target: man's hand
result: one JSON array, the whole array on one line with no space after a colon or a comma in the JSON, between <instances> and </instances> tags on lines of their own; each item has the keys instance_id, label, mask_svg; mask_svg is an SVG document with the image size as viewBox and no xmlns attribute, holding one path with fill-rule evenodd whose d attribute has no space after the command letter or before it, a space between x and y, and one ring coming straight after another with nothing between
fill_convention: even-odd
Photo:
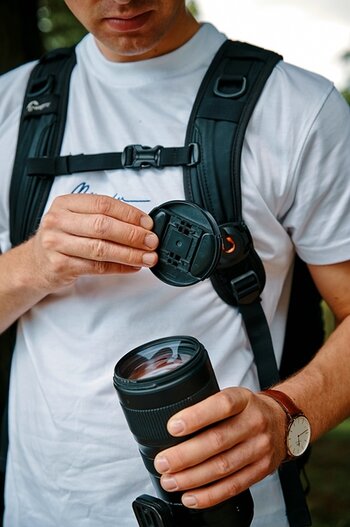
<instances>
[{"instance_id":1,"label":"man's hand","mask_svg":"<svg viewBox=\"0 0 350 527\"><path fill-rule=\"evenodd\" d=\"M157 261L157 254L154 252L158 244L158 237L150 230L153 225L152 219L137 208L107 196L97 195L66 195L56 198L43 218L37 233L29 241L34 263L49 293L69 284L82 275L129 273L137 271L142 267L152 267Z\"/></svg>"},{"instance_id":2,"label":"man's hand","mask_svg":"<svg viewBox=\"0 0 350 527\"><path fill-rule=\"evenodd\" d=\"M141 267L151 267L157 263L157 254L155 250L158 244L158 237L152 232L153 222L150 217L135 207L107 196L97 195L64 195L55 199L42 221L36 233L26 242L8 251L0 257L0 333L19 317L46 296L74 283L79 276L86 275L129 273L137 272Z\"/></svg>"},{"instance_id":3,"label":"man's hand","mask_svg":"<svg viewBox=\"0 0 350 527\"><path fill-rule=\"evenodd\" d=\"M264 395L256 394L244 388L227 388L199 403L183 410L172 417L168 423L168 430L173 436L180 437L195 433L191 438L158 454L155 460L155 468L161 475L161 486L168 491L184 491L182 499L184 505L195 508L206 508L214 505L240 493L275 470L286 456L285 441L286 415L279 405Z\"/></svg>"}]
</instances>

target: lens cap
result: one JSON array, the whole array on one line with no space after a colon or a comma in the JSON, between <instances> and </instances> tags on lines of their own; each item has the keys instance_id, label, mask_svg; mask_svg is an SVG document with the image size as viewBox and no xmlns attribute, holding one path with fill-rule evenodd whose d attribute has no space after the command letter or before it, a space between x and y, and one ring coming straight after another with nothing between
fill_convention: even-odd
<instances>
[{"instance_id":1,"label":"lens cap","mask_svg":"<svg viewBox=\"0 0 350 527\"><path fill-rule=\"evenodd\" d=\"M153 230L160 240L158 248L158 264L150 269L159 279L170 285L182 287L192 285L209 277L215 269L219 261L221 253L222 240L219 228L211 214L192 202L184 201L169 201L153 209L150 214L154 222Z\"/></svg>"}]
</instances>

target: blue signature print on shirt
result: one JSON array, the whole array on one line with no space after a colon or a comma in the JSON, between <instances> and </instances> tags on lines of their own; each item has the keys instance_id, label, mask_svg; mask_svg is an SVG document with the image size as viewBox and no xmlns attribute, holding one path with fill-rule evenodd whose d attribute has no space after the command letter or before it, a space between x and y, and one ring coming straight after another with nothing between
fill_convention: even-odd
<instances>
[{"instance_id":1,"label":"blue signature print on shirt","mask_svg":"<svg viewBox=\"0 0 350 527\"><path fill-rule=\"evenodd\" d=\"M92 194L96 194L96 193L90 190L90 185L84 181L80 183L72 190L71 194L83 194L87 193ZM126 203L146 203L152 201L149 199L141 199L143 198L135 199L128 199L126 198L122 195L117 192L117 193L112 196L114 198L120 201L122 201Z\"/></svg>"}]
</instances>

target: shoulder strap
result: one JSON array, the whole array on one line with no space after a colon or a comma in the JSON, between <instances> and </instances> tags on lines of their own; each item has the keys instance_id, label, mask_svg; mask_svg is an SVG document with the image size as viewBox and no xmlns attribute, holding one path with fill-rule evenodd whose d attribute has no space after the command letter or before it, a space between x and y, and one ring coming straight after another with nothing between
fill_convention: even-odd
<instances>
[{"instance_id":1,"label":"shoulder strap","mask_svg":"<svg viewBox=\"0 0 350 527\"><path fill-rule=\"evenodd\" d=\"M69 85L71 72L76 62L74 48L67 48L54 51L45 55L34 68L29 79L20 120L20 125L14 165L10 191L10 223L11 241L13 246L17 245L28 238L36 229L43 211L54 179L43 176L35 178L27 177L27 159L34 156L53 156L59 153L64 133L69 92Z\"/></svg>"},{"instance_id":2,"label":"shoulder strap","mask_svg":"<svg viewBox=\"0 0 350 527\"><path fill-rule=\"evenodd\" d=\"M241 154L246 129L253 111L269 76L282 57L270 51L239 42L226 41L219 50L201 84L193 109L187 131L186 144L194 142L200 145L200 162L190 167L184 167L184 183L186 197L210 212L219 224L225 244L220 263L212 278L213 285L220 297L229 304L237 306L242 316L254 355L261 387L266 388L280 380L268 323L262 308L260 296L265 284L265 272L261 261L254 249L251 235L242 215L241 184L240 178L241 166ZM292 527L302 527L311 525L309 514L296 465L291 462L280 470L281 483L285 499L289 521Z\"/></svg>"},{"instance_id":3,"label":"shoulder strap","mask_svg":"<svg viewBox=\"0 0 350 527\"><path fill-rule=\"evenodd\" d=\"M254 249L251 235L242 215L241 183L240 179L241 153L246 129L256 103L268 78L281 56L269 51L239 42L226 41L219 50L204 78L194 105L187 131L186 143L197 142L200 146L200 162L196 165L184 168L184 182L186 196L210 212L219 224L223 237L227 243L217 271L212 278L213 285L222 299L229 304L239 307L247 329L256 358L261 387L265 388L278 381L278 372L274 357L271 340L263 312L260 307L260 296L265 284L265 272L261 261ZM270 367L266 368L266 347L271 349ZM260 361L260 346L262 334L265 340ZM260 325L261 330L255 329Z\"/></svg>"},{"instance_id":4,"label":"shoulder strap","mask_svg":"<svg viewBox=\"0 0 350 527\"><path fill-rule=\"evenodd\" d=\"M65 126L69 89L70 74L76 62L74 48L52 51L44 56L34 68L28 81L21 116L14 164L10 190L10 232L12 245L16 246L28 238L36 229L43 211L54 179L45 177L31 178L27 176L27 161L29 157L39 155L43 156L59 154ZM5 392L2 396L0 418L0 486L3 487L4 475L6 465L8 438L7 407L7 396ZM6 367L4 367L4 381L3 386L7 389L11 359L16 337L16 322L0 336L0 345L2 353L6 359ZM3 510L3 492L0 487L0 523Z\"/></svg>"}]
</instances>

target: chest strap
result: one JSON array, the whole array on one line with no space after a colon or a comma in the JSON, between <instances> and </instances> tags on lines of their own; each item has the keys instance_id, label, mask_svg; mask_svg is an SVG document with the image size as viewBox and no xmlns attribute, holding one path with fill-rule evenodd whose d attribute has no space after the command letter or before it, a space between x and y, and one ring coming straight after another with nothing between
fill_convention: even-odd
<instances>
[{"instance_id":1,"label":"chest strap","mask_svg":"<svg viewBox=\"0 0 350 527\"><path fill-rule=\"evenodd\" d=\"M126 146L123 152L113 152L98 154L37 157L29 158L27 176L35 176L54 177L60 175L64 175L81 172L122 169L163 168L167 166L195 166L200 160L199 144L195 143L191 143L186 146L180 147L165 147L158 145L154 147L145 146L137 144Z\"/></svg>"}]
</instances>

